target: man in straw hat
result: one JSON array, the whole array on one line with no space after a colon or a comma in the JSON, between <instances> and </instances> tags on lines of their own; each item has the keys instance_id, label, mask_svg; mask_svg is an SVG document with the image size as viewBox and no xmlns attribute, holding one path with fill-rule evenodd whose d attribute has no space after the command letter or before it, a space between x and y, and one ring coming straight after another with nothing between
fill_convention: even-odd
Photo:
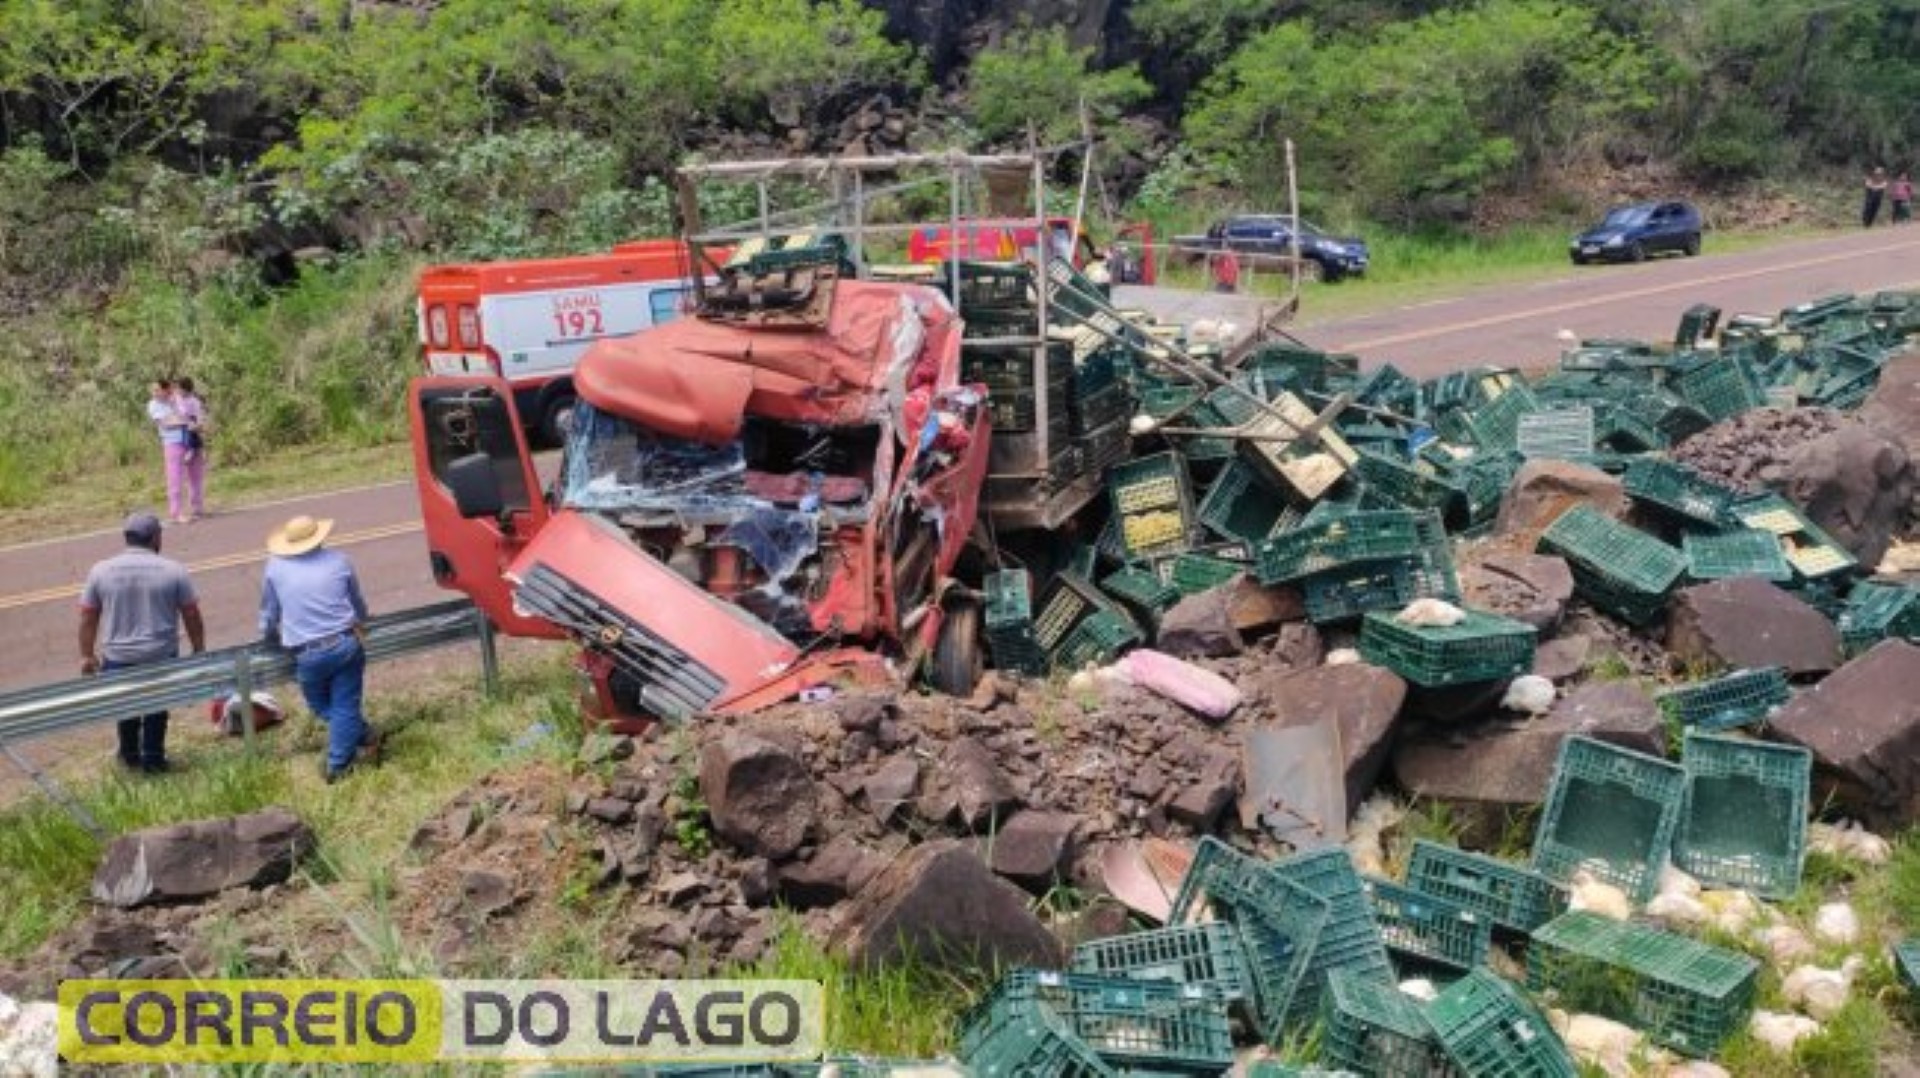
<instances>
[{"instance_id":1,"label":"man in straw hat","mask_svg":"<svg viewBox=\"0 0 1920 1078\"><path fill-rule=\"evenodd\" d=\"M90 674L168 660L179 655L179 626L184 624L194 654L205 650L204 625L194 589L182 564L160 556L162 525L153 513L135 512L123 522L125 550L92 566L81 595L79 641L82 674ZM118 722L119 760L126 768L152 774L169 770L165 747L168 713L162 710Z\"/></svg>"},{"instance_id":2,"label":"man in straw hat","mask_svg":"<svg viewBox=\"0 0 1920 1078\"><path fill-rule=\"evenodd\" d=\"M360 635L368 614L353 565L343 554L323 546L335 522L302 515L289 520L269 536L266 546L271 556L264 572L260 617L261 635L294 653L298 683L311 710L330 727L325 773L328 783L336 781L357 765L372 762L378 753L379 735L368 726L361 709L365 656Z\"/></svg>"}]
</instances>

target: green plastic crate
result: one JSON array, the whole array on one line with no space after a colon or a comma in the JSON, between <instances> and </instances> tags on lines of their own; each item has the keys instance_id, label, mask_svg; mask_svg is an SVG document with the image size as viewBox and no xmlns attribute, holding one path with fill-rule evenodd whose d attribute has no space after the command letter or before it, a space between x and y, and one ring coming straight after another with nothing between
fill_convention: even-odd
<instances>
[{"instance_id":1,"label":"green plastic crate","mask_svg":"<svg viewBox=\"0 0 1920 1078\"><path fill-rule=\"evenodd\" d=\"M1250 972L1237 931L1224 921L1198 924L1177 925L1089 941L1074 947L1070 966L1075 972L1141 980L1160 980L1201 989L1218 1000L1234 1002L1252 999Z\"/></svg>"},{"instance_id":2,"label":"green plastic crate","mask_svg":"<svg viewBox=\"0 0 1920 1078\"><path fill-rule=\"evenodd\" d=\"M1799 581L1825 580L1849 573L1858 567L1857 559L1809 520L1793 504L1777 494L1765 493L1741 499L1731 508L1731 514L1747 527L1771 532L1792 545L1785 553Z\"/></svg>"},{"instance_id":3,"label":"green plastic crate","mask_svg":"<svg viewBox=\"0 0 1920 1078\"><path fill-rule=\"evenodd\" d=\"M1036 642L1048 653L1057 652L1074 627L1095 612L1112 608L1112 603L1085 578L1070 571L1056 573L1042 598L1033 619Z\"/></svg>"},{"instance_id":4,"label":"green plastic crate","mask_svg":"<svg viewBox=\"0 0 1920 1078\"><path fill-rule=\"evenodd\" d=\"M1534 932L1527 956L1529 986L1561 1006L1618 1020L1646 1033L1651 1040L1689 1056L1708 1057L1745 1025L1752 1008L1759 963L1751 957L1672 933L1583 911L1568 913Z\"/></svg>"},{"instance_id":5,"label":"green plastic crate","mask_svg":"<svg viewBox=\"0 0 1920 1078\"><path fill-rule=\"evenodd\" d=\"M1170 584L1162 581L1151 569L1129 566L1103 577L1098 584L1102 590L1129 607L1146 620L1153 622L1179 602L1182 594Z\"/></svg>"},{"instance_id":6,"label":"green plastic crate","mask_svg":"<svg viewBox=\"0 0 1920 1078\"><path fill-rule=\"evenodd\" d=\"M1197 510L1199 522L1217 535L1232 541L1258 543L1298 525L1303 516L1299 510L1288 504L1283 493L1272 485L1255 469L1243 460L1235 459L1227 463L1209 487Z\"/></svg>"},{"instance_id":7,"label":"green plastic crate","mask_svg":"<svg viewBox=\"0 0 1920 1078\"><path fill-rule=\"evenodd\" d=\"M1051 653L1052 665L1058 669L1072 671L1083 669L1087 665L1099 665L1110 661L1126 648L1143 642L1144 638L1139 629L1126 615L1112 610L1098 610L1089 615L1074 626Z\"/></svg>"},{"instance_id":8,"label":"green plastic crate","mask_svg":"<svg viewBox=\"0 0 1920 1078\"><path fill-rule=\"evenodd\" d=\"M1894 962L1897 974L1911 993L1920 994L1920 937L1896 944L1893 950Z\"/></svg>"},{"instance_id":9,"label":"green plastic crate","mask_svg":"<svg viewBox=\"0 0 1920 1078\"><path fill-rule=\"evenodd\" d=\"M1308 1022L1318 1005L1329 976L1337 971L1386 984L1394 983L1393 967L1362 880L1346 848L1336 846L1295 854L1270 864L1269 871L1328 902L1328 916L1300 993L1295 996L1291 1018L1296 1022Z\"/></svg>"},{"instance_id":10,"label":"green plastic crate","mask_svg":"<svg viewBox=\"0 0 1920 1078\"><path fill-rule=\"evenodd\" d=\"M984 581L985 604L983 632L996 669L1036 676L1044 676L1048 670L1046 655L1037 638L1031 613L1030 580L1026 570L1008 569L988 573Z\"/></svg>"},{"instance_id":11,"label":"green plastic crate","mask_svg":"<svg viewBox=\"0 0 1920 1078\"><path fill-rule=\"evenodd\" d=\"M1322 1059L1327 1063L1365 1075L1404 1075L1434 1078L1455 1074L1426 1019L1420 1002L1394 986L1338 971L1330 977L1321 1005Z\"/></svg>"},{"instance_id":12,"label":"green plastic crate","mask_svg":"<svg viewBox=\"0 0 1920 1078\"><path fill-rule=\"evenodd\" d=\"M1753 529L1734 529L1720 533L1702 534L1690 532L1682 536L1682 549L1688 565L1687 574L1693 580L1708 581L1744 576L1754 576L1774 582L1792 581L1794 573L1777 537L1770 533Z\"/></svg>"},{"instance_id":13,"label":"green plastic crate","mask_svg":"<svg viewBox=\"0 0 1920 1078\"><path fill-rule=\"evenodd\" d=\"M1705 731L1723 730L1760 722L1790 698L1790 687L1784 670L1776 666L1737 671L1711 680L1666 691L1657 698L1664 713L1684 726Z\"/></svg>"},{"instance_id":14,"label":"green plastic crate","mask_svg":"<svg viewBox=\"0 0 1920 1078\"><path fill-rule=\"evenodd\" d=\"M1186 552L1158 563L1163 569L1167 581L1184 596L1197 595L1226 583L1251 568L1247 563L1195 552Z\"/></svg>"},{"instance_id":15,"label":"green plastic crate","mask_svg":"<svg viewBox=\"0 0 1920 1078\"><path fill-rule=\"evenodd\" d=\"M1107 1064L1068 1027L1064 1019L1022 995L1020 982L1011 975L1003 979L961 1018L956 1032L957 1056L974 1074L989 1078L1115 1078L1119 1072Z\"/></svg>"},{"instance_id":16,"label":"green plastic crate","mask_svg":"<svg viewBox=\"0 0 1920 1078\"><path fill-rule=\"evenodd\" d=\"M1415 465L1373 450L1359 451L1354 473L1378 494L1407 509L1437 510L1453 521L1464 520L1468 503L1465 493L1430 466Z\"/></svg>"},{"instance_id":17,"label":"green plastic crate","mask_svg":"<svg viewBox=\"0 0 1920 1078\"><path fill-rule=\"evenodd\" d=\"M1812 756L1806 748L1689 732L1683 745L1682 765L1687 777L1682 813L1671 855L1676 866L1706 884L1745 890L1766 898L1783 899L1797 892L1804 862Z\"/></svg>"},{"instance_id":18,"label":"green plastic crate","mask_svg":"<svg viewBox=\"0 0 1920 1078\"><path fill-rule=\"evenodd\" d=\"M1440 898L1490 921L1495 927L1523 935L1565 911L1569 900L1565 887L1532 870L1484 855L1423 840L1415 840L1405 883L1418 892Z\"/></svg>"},{"instance_id":19,"label":"green plastic crate","mask_svg":"<svg viewBox=\"0 0 1920 1078\"><path fill-rule=\"evenodd\" d=\"M1487 969L1477 968L1444 990L1425 1009L1425 1016L1448 1057L1461 1074L1477 1078L1576 1078L1579 1071L1564 1045L1541 1013L1510 985Z\"/></svg>"},{"instance_id":20,"label":"green plastic crate","mask_svg":"<svg viewBox=\"0 0 1920 1078\"><path fill-rule=\"evenodd\" d=\"M1539 409L1540 403L1534 392L1523 383L1510 383L1496 398L1476 409L1455 413L1458 418L1457 439L1484 450L1509 449L1515 448L1520 418Z\"/></svg>"},{"instance_id":21,"label":"green plastic crate","mask_svg":"<svg viewBox=\"0 0 1920 1078\"><path fill-rule=\"evenodd\" d=\"M1255 551L1255 569L1263 584L1283 583L1360 563L1413 555L1420 550L1423 542L1418 515L1404 511L1358 512L1297 528L1259 543Z\"/></svg>"},{"instance_id":22,"label":"green plastic crate","mask_svg":"<svg viewBox=\"0 0 1920 1078\"><path fill-rule=\"evenodd\" d=\"M1698 365L1676 377L1671 384L1677 393L1715 423L1763 406L1765 401L1755 377L1744 360L1736 354L1727 354Z\"/></svg>"},{"instance_id":23,"label":"green plastic crate","mask_svg":"<svg viewBox=\"0 0 1920 1078\"><path fill-rule=\"evenodd\" d=\"M1422 545L1420 552L1409 557L1364 563L1307 577L1303 583L1303 595L1308 619L1316 624L1333 624L1360 618L1371 610L1399 610L1418 598L1436 598L1458 603L1460 590L1451 555L1451 545L1436 513L1423 515L1420 522Z\"/></svg>"},{"instance_id":24,"label":"green plastic crate","mask_svg":"<svg viewBox=\"0 0 1920 1078\"><path fill-rule=\"evenodd\" d=\"M1920 591L1903 586L1866 581L1853 587L1837 620L1844 654L1848 658L1856 657L1887 638L1920 638Z\"/></svg>"},{"instance_id":25,"label":"green plastic crate","mask_svg":"<svg viewBox=\"0 0 1920 1078\"><path fill-rule=\"evenodd\" d=\"M1046 1008L1108 1065L1120 1070L1171 1073L1216 1074L1232 1064L1231 1030L1224 1004L1201 991L1170 983L1047 971L1016 971L1008 976L1010 998Z\"/></svg>"},{"instance_id":26,"label":"green plastic crate","mask_svg":"<svg viewBox=\"0 0 1920 1078\"><path fill-rule=\"evenodd\" d=\"M1363 881L1375 920L1389 952L1422 965L1436 965L1462 971L1484 964L1491 945L1491 922L1479 914L1450 901L1391 881L1369 878Z\"/></svg>"},{"instance_id":27,"label":"green plastic crate","mask_svg":"<svg viewBox=\"0 0 1920 1078\"><path fill-rule=\"evenodd\" d=\"M1562 742L1533 849L1532 867L1553 879L1565 882L1581 867L1624 891L1637 904L1650 900L1679 822L1686 783L1685 771L1671 762L1589 738L1574 735Z\"/></svg>"},{"instance_id":28,"label":"green plastic crate","mask_svg":"<svg viewBox=\"0 0 1920 1078\"><path fill-rule=\"evenodd\" d=\"M1156 419L1164 419L1196 404L1203 397L1203 390L1200 386L1178 385L1143 389L1140 393L1137 407L1140 413Z\"/></svg>"},{"instance_id":29,"label":"green plastic crate","mask_svg":"<svg viewBox=\"0 0 1920 1078\"><path fill-rule=\"evenodd\" d=\"M1589 601L1636 624L1643 624L1664 605L1664 599L1687 569L1683 553L1645 533L1614 520L1589 505L1581 504L1569 509L1554 520L1540 537L1539 550L1566 558L1574 574L1576 587Z\"/></svg>"},{"instance_id":30,"label":"green plastic crate","mask_svg":"<svg viewBox=\"0 0 1920 1078\"><path fill-rule=\"evenodd\" d=\"M1118 520L1119 542L1125 561L1177 552L1191 546L1195 521L1193 501L1186 465L1177 453L1168 452L1135 459L1109 468L1105 477L1114 519Z\"/></svg>"},{"instance_id":31,"label":"green plastic crate","mask_svg":"<svg viewBox=\"0 0 1920 1078\"><path fill-rule=\"evenodd\" d=\"M1380 610L1366 613L1357 645L1366 662L1393 670L1408 681L1426 688L1498 680L1527 673L1533 666L1537 630L1530 624L1469 608L1460 622L1450 626L1417 626L1400 622L1395 614Z\"/></svg>"},{"instance_id":32,"label":"green plastic crate","mask_svg":"<svg viewBox=\"0 0 1920 1078\"><path fill-rule=\"evenodd\" d=\"M1300 1013L1295 1000L1308 992L1307 981L1331 909L1327 900L1281 877L1265 864L1236 851L1211 836L1201 838L1192 863L1176 895L1168 924L1200 923L1204 911L1233 925L1240 935L1249 970L1256 1025L1269 1044L1283 1041L1291 1016Z\"/></svg>"},{"instance_id":33,"label":"green plastic crate","mask_svg":"<svg viewBox=\"0 0 1920 1078\"><path fill-rule=\"evenodd\" d=\"M1716 529L1727 523L1737 492L1708 481L1686 466L1655 458L1638 458L1629 464L1623 476L1624 491L1636 501L1655 508L1691 524Z\"/></svg>"}]
</instances>

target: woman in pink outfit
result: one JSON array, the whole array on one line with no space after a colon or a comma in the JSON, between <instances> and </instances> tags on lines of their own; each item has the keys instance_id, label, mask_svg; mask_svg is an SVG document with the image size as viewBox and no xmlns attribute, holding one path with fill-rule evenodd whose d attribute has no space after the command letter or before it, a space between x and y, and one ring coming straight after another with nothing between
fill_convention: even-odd
<instances>
[{"instance_id":1,"label":"woman in pink outfit","mask_svg":"<svg viewBox=\"0 0 1920 1078\"><path fill-rule=\"evenodd\" d=\"M170 518L177 523L185 523L187 519L182 510L181 494L187 468L186 464L188 421L180 412L171 379L162 378L154 381L147 409L149 418L157 428L163 448Z\"/></svg>"},{"instance_id":2,"label":"woman in pink outfit","mask_svg":"<svg viewBox=\"0 0 1920 1078\"><path fill-rule=\"evenodd\" d=\"M193 380L187 376L176 380L174 398L176 410L186 423L186 448L183 457L184 477L191 507L191 520L205 515L204 488L207 459L205 436L208 426L205 404L197 394Z\"/></svg>"}]
</instances>

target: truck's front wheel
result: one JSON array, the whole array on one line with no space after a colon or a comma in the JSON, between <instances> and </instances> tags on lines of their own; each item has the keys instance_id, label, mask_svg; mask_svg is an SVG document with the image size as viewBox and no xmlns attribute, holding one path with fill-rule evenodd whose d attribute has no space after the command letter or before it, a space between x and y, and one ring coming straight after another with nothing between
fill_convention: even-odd
<instances>
[{"instance_id":1,"label":"truck's front wheel","mask_svg":"<svg viewBox=\"0 0 1920 1078\"><path fill-rule=\"evenodd\" d=\"M538 418L537 431L543 442L550 446L561 446L564 442L577 398L571 389L553 392L544 401Z\"/></svg>"},{"instance_id":2,"label":"truck's front wheel","mask_svg":"<svg viewBox=\"0 0 1920 1078\"><path fill-rule=\"evenodd\" d=\"M984 666L981 635L981 611L978 604L970 600L958 600L951 603L946 610L931 659L929 679L935 689L947 695L964 698L970 696L980 679Z\"/></svg>"}]
</instances>

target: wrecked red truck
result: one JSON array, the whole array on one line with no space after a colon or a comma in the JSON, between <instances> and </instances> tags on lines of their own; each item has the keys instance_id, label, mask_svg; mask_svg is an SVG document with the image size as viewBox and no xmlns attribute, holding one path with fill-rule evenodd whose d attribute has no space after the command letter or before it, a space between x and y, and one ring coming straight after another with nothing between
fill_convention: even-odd
<instances>
[{"instance_id":1,"label":"wrecked red truck","mask_svg":"<svg viewBox=\"0 0 1920 1078\"><path fill-rule=\"evenodd\" d=\"M467 593L503 632L579 641L591 712L617 729L635 729L657 718L753 710L833 680L888 678L923 668L941 688L965 692L980 672L979 608L950 575L972 531L987 465L990 433L984 390L960 384L961 325L946 295L924 286L843 279L832 266L815 266L765 279L729 281L688 318L593 346L580 359L575 385L580 399L556 475L543 488L506 383L491 377L424 377L410 387L416 473L433 571L440 585Z\"/></svg>"}]
</instances>

